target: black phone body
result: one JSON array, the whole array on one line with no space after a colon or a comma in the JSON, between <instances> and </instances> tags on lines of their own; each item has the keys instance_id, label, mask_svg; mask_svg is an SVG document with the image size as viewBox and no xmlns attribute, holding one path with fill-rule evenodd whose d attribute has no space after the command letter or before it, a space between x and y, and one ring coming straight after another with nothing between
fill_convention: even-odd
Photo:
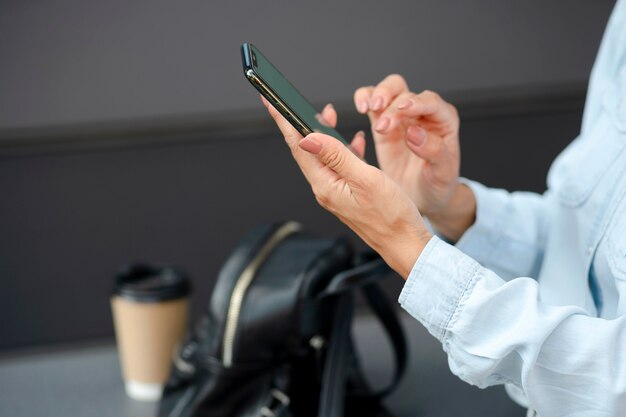
<instances>
[{"instance_id":1,"label":"black phone body","mask_svg":"<svg viewBox=\"0 0 626 417\"><path fill-rule=\"evenodd\" d=\"M326 124L312 105L255 46L249 43L244 43L241 47L244 74L249 81L303 136L316 132L327 134L334 137L348 145L347 141L334 129Z\"/></svg>"}]
</instances>

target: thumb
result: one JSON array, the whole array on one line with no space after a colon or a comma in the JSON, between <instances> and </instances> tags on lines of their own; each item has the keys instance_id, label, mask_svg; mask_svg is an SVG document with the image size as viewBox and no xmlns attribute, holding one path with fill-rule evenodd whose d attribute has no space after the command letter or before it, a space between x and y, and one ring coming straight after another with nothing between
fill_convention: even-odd
<instances>
[{"instance_id":1,"label":"thumb","mask_svg":"<svg viewBox=\"0 0 626 417\"><path fill-rule=\"evenodd\" d=\"M411 151L419 157L434 165L440 161L442 152L442 142L439 138L428 135L426 130L418 126L410 126L407 130L407 145Z\"/></svg>"},{"instance_id":2,"label":"thumb","mask_svg":"<svg viewBox=\"0 0 626 417\"><path fill-rule=\"evenodd\" d=\"M340 176L347 179L357 177L359 172L362 168L363 161L341 142L331 136L317 133L311 133L299 142L299 146L304 150L312 154L317 155L318 159L325 165Z\"/></svg>"}]
</instances>

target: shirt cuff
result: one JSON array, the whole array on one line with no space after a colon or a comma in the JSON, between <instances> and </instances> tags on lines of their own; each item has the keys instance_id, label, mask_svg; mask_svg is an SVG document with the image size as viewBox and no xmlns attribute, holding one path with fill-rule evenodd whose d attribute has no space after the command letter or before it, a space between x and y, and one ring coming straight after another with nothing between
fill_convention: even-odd
<instances>
[{"instance_id":1,"label":"shirt cuff","mask_svg":"<svg viewBox=\"0 0 626 417\"><path fill-rule=\"evenodd\" d=\"M465 298L472 292L481 265L454 247L441 240L438 236L433 236L425 247L413 268L404 286L398 301L405 310L424 325L432 335L445 344L446 332L451 326L457 313Z\"/></svg>"}]
</instances>

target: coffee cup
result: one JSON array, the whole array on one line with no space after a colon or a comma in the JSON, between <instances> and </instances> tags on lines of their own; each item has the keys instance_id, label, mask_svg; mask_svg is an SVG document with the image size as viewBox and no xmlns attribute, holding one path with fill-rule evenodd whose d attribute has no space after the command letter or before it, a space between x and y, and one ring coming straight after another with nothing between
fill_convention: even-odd
<instances>
[{"instance_id":1,"label":"coffee cup","mask_svg":"<svg viewBox=\"0 0 626 417\"><path fill-rule=\"evenodd\" d=\"M129 397L143 401L156 401L160 399L171 369L172 357L176 355L185 335L188 312L188 298L191 286L186 275L173 267L167 266L134 265L123 270L116 278L111 302L116 338L126 392Z\"/></svg>"}]
</instances>

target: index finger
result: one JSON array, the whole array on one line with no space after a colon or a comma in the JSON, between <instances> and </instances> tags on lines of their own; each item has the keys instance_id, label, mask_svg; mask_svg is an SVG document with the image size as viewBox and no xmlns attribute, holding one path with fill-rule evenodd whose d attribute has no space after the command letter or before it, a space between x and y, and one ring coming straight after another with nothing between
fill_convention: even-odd
<instances>
[{"instance_id":1,"label":"index finger","mask_svg":"<svg viewBox=\"0 0 626 417\"><path fill-rule=\"evenodd\" d=\"M274 120L285 139L290 148L297 147L297 143L303 138L299 131L288 122L273 105L269 103L265 97L261 96L263 103Z\"/></svg>"},{"instance_id":2,"label":"index finger","mask_svg":"<svg viewBox=\"0 0 626 417\"><path fill-rule=\"evenodd\" d=\"M368 112L370 99L375 87L373 86L367 86L365 87L361 87L356 90L353 97L354 103L359 113L364 114Z\"/></svg>"},{"instance_id":3,"label":"index finger","mask_svg":"<svg viewBox=\"0 0 626 417\"><path fill-rule=\"evenodd\" d=\"M374 89L371 95L369 103L369 109L373 111L380 111L386 109L389 104L395 99L395 97L404 92L408 91L408 86L403 77L397 74L391 74L381 81Z\"/></svg>"},{"instance_id":4,"label":"index finger","mask_svg":"<svg viewBox=\"0 0 626 417\"><path fill-rule=\"evenodd\" d=\"M383 131L379 130L382 134L394 129L406 120L417 120L421 118L437 123L454 125L456 118L451 105L445 101L436 93L427 90L419 94L409 92L399 95L381 115L381 119L386 116L389 120L389 122Z\"/></svg>"}]
</instances>

